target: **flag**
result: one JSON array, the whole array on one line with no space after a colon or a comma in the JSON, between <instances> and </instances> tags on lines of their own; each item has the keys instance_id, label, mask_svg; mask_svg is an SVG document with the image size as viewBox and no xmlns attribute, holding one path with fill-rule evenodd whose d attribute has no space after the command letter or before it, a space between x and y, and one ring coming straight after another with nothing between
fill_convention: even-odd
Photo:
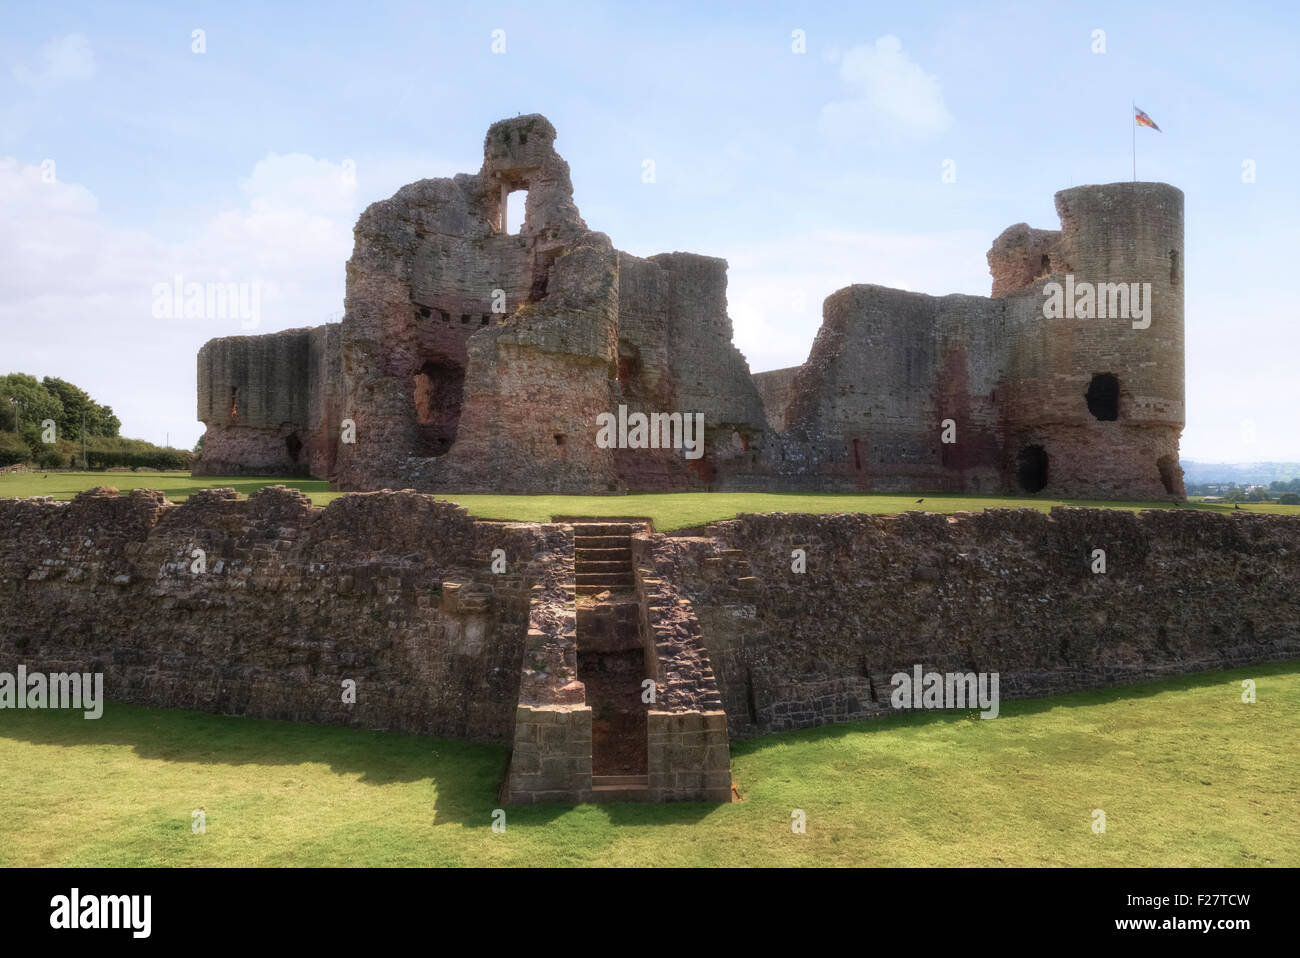
<instances>
[{"instance_id":1,"label":"flag","mask_svg":"<svg viewBox=\"0 0 1300 958\"><path fill-rule=\"evenodd\" d=\"M1134 107L1136 114L1136 125L1151 128L1158 132L1162 132L1155 122L1141 109Z\"/></svg>"}]
</instances>

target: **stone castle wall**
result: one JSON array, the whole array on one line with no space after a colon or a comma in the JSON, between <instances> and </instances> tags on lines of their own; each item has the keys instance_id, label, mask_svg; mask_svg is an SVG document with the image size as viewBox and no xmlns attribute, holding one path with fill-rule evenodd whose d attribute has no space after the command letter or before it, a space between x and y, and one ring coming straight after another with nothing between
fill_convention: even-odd
<instances>
[{"instance_id":1,"label":"stone castle wall","mask_svg":"<svg viewBox=\"0 0 1300 958\"><path fill-rule=\"evenodd\" d=\"M0 500L0 526L9 531L0 549L0 671L12 671L18 662L44 670L104 671L108 698L139 704L378 728L496 742L510 741L531 586L551 575L543 558L559 550L557 527L476 524L458 507L406 492L343 497L322 510L294 491L270 488L240 500L229 489L198 492L182 505L170 505L158 492L138 490L124 497L94 489L69 503L40 500ZM512 575L491 575L486 561L493 548L505 548ZM342 702L341 681L357 682L356 705ZM206 572L191 572L196 547L206 553Z\"/></svg>"},{"instance_id":2,"label":"stone castle wall","mask_svg":"<svg viewBox=\"0 0 1300 958\"><path fill-rule=\"evenodd\" d=\"M202 453L192 469L196 476L238 475L327 476L332 474L341 421L339 324L258 336L228 337L207 342L198 355L198 418L206 424Z\"/></svg>"},{"instance_id":3,"label":"stone castle wall","mask_svg":"<svg viewBox=\"0 0 1300 958\"><path fill-rule=\"evenodd\" d=\"M733 737L887 714L892 675L918 666L941 672L999 672L1001 697L1015 699L1140 681L1189 672L1300 658L1300 517L1215 515L1192 510L1127 511L1055 508L1049 515L1030 510L1000 510L958 515L748 515L709 526L709 538L661 539L657 574L677 581L697 612ZM1105 550L1106 573L1092 572L1093 549ZM806 573L792 572L794 549L806 551Z\"/></svg>"},{"instance_id":4,"label":"stone castle wall","mask_svg":"<svg viewBox=\"0 0 1300 958\"><path fill-rule=\"evenodd\" d=\"M1184 497L1177 443L1183 426L1183 194L1164 184L1122 183L1065 190L1056 195L1061 231L1034 230L1021 223L1002 233L988 254L994 297L932 296L867 285L846 287L826 299L823 323L806 362L791 381L780 461L772 464L779 483L804 488L1040 493L1051 496L1148 499ZM1050 281L1069 284L1150 283L1150 326L1136 330L1130 317L1045 317L1045 289ZM1089 404L1094 382L1112 378L1118 400L1109 416ZM944 442L943 423L952 422L956 441Z\"/></svg>"},{"instance_id":5,"label":"stone castle wall","mask_svg":"<svg viewBox=\"0 0 1300 958\"><path fill-rule=\"evenodd\" d=\"M0 671L103 671L109 701L395 730L524 746L513 769L519 794L581 793L590 777L590 714L575 656L572 528L561 525L473 521L461 508L411 492L346 495L319 509L294 491L273 487L241 500L229 490L209 490L175 506L154 490L85 492L71 502L0 499ZM886 714L895 671L998 672L1003 699L1039 696L1211 669L1300 658L1300 517L1057 509L947 515L748 515L709 526L708 537L636 536L634 549L648 668L661 688L648 733L653 796L722 800L724 739ZM488 558L497 547L506 550L507 573L491 574ZM356 704L343 702L342 681L356 681ZM806 572L791 571L795 548L806 553ZM1094 549L1105 550L1106 572L1093 573ZM196 574L194 549L204 550L206 569Z\"/></svg>"},{"instance_id":6,"label":"stone castle wall","mask_svg":"<svg viewBox=\"0 0 1300 958\"><path fill-rule=\"evenodd\" d=\"M752 374L752 378L764 405L767 420L770 428L775 431L780 432L785 430L785 413L793 394L793 385L795 378L802 367L796 366Z\"/></svg>"},{"instance_id":7,"label":"stone castle wall","mask_svg":"<svg viewBox=\"0 0 1300 958\"><path fill-rule=\"evenodd\" d=\"M1050 457L1046 494L1144 499L1184 497L1182 471L1178 464L1178 441L1185 422L1184 392L1183 194L1165 184L1123 183L1061 191L1055 199L1063 227L1051 252L1052 276L1038 278L1021 291L1007 290L1009 342L1007 384L1000 399L1005 420L1008 471L1018 451L1036 444ZM1064 284L1067 274L1078 283L1150 283L1151 308L1148 328L1138 329L1126 318L1043 318L1044 287L1049 281ZM1103 419L1091 413L1087 398L1094 377L1113 376L1119 392L1113 418Z\"/></svg>"},{"instance_id":8,"label":"stone castle wall","mask_svg":"<svg viewBox=\"0 0 1300 958\"><path fill-rule=\"evenodd\" d=\"M568 165L554 149L556 131L544 117L531 115L498 122L488 130L480 172L413 183L368 208L358 220L342 323L322 335L304 330L211 341L199 356L199 417L208 425L197 475L260 473L328 477L337 489L414 488L429 492L616 493L632 490L790 490L1020 492L1055 496L1151 499L1184 496L1177 443L1183 426L1183 196L1163 183L1121 183L1064 190L1056 198L1061 230L1008 227L988 251L993 296L929 296L871 285L849 285L826 298L821 329L804 364L753 376L732 341L724 259L677 252L642 258L620 252L578 215ZM1133 329L1126 318L1048 318L1043 313L1045 285L1068 277L1089 283L1150 283L1154 306L1149 328ZM596 415L629 411L704 415L704 455L688 459L681 449L611 449L598 447ZM355 424L355 441L339 442L343 421ZM1110 413L1094 404L1107 393Z\"/></svg>"},{"instance_id":9,"label":"stone castle wall","mask_svg":"<svg viewBox=\"0 0 1300 958\"><path fill-rule=\"evenodd\" d=\"M1000 413L994 394L1005 373L1004 350L1006 342L1003 301L969 296L936 297L876 286L850 286L828 297L824 306L824 321L807 360L793 379L786 417L789 434L804 454L777 465L783 477L802 486L885 491L915 489L992 492L1003 489ZM942 443L942 421L955 422L957 443Z\"/></svg>"}]
</instances>

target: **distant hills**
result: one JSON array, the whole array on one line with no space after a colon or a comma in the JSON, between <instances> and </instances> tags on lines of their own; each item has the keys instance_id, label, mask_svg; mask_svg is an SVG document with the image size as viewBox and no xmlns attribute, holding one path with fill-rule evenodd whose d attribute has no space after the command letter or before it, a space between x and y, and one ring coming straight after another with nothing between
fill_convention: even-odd
<instances>
[{"instance_id":1,"label":"distant hills","mask_svg":"<svg viewBox=\"0 0 1300 958\"><path fill-rule=\"evenodd\" d=\"M1184 481L1187 485L1209 483L1235 483L1240 486L1265 485L1277 481L1286 482L1300 477L1300 462L1213 463L1179 460L1184 472Z\"/></svg>"}]
</instances>

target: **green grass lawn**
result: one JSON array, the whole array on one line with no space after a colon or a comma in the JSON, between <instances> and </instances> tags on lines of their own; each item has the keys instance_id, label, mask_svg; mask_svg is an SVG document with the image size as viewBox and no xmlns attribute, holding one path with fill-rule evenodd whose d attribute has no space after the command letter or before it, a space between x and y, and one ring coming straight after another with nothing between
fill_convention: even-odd
<instances>
[{"instance_id":1,"label":"green grass lawn","mask_svg":"<svg viewBox=\"0 0 1300 958\"><path fill-rule=\"evenodd\" d=\"M698 804L510 807L502 835L490 829L506 755L500 748L393 734L113 705L95 722L69 711L0 711L0 865L131 866L154 865L645 865L1169 866L1300 865L1300 769L1294 745L1300 737L1300 664L1288 663L1004 705L998 720L930 713L774 735L733 745L733 776L745 801L721 806ZM1257 704L1241 703L1241 679L1257 680ZM205 809L208 831L193 835L191 812ZM807 813L807 833L791 833L793 809ZM1093 809L1106 812L1106 834L1092 833Z\"/></svg>"},{"instance_id":2,"label":"green grass lawn","mask_svg":"<svg viewBox=\"0 0 1300 958\"><path fill-rule=\"evenodd\" d=\"M462 504L477 518L545 522L556 516L632 516L653 518L656 530L667 532L697 526L744 512L859 513L894 514L910 510L946 513L1001 508L1033 508L1045 512L1058 505L1116 508L1132 510L1155 508L1193 508L1223 513L1236 512L1231 504L1191 502L1177 507L1167 502L1056 499L931 493L902 495L770 493L647 493L622 496L515 495L437 494L441 497ZM0 476L0 497L49 495L62 500L100 484L126 491L133 488L157 488L178 502L198 488L231 487L246 495L266 485L281 483L306 492L316 504L323 505L342 494L329 492L325 481L238 477L232 478L194 478L185 473L48 473L18 473ZM1241 512L1300 515L1300 506L1242 505Z\"/></svg>"}]
</instances>

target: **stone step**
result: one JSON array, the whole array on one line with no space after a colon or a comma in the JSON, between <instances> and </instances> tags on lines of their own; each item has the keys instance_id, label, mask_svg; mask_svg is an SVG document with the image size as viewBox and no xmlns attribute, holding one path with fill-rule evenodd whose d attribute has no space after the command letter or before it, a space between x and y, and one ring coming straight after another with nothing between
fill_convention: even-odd
<instances>
[{"instance_id":1,"label":"stone step","mask_svg":"<svg viewBox=\"0 0 1300 958\"><path fill-rule=\"evenodd\" d=\"M629 561L602 561L580 560L575 564L575 573L580 574L602 573L625 574L631 575L632 570Z\"/></svg>"},{"instance_id":2,"label":"stone step","mask_svg":"<svg viewBox=\"0 0 1300 958\"><path fill-rule=\"evenodd\" d=\"M631 592L632 586L630 583L625 585L604 585L580 584L575 586L575 595L597 595L603 592L610 592L616 594L623 592Z\"/></svg>"},{"instance_id":3,"label":"stone step","mask_svg":"<svg viewBox=\"0 0 1300 958\"><path fill-rule=\"evenodd\" d=\"M573 527L575 537L588 536L612 536L616 535L629 536L636 530L634 526L628 523L577 523Z\"/></svg>"},{"instance_id":4,"label":"stone step","mask_svg":"<svg viewBox=\"0 0 1300 958\"><path fill-rule=\"evenodd\" d=\"M621 573L611 572L575 573L575 585L633 586L634 580L631 571Z\"/></svg>"},{"instance_id":5,"label":"stone step","mask_svg":"<svg viewBox=\"0 0 1300 958\"><path fill-rule=\"evenodd\" d=\"M650 793L647 776L592 776L592 803L633 802L650 802Z\"/></svg>"},{"instance_id":6,"label":"stone step","mask_svg":"<svg viewBox=\"0 0 1300 958\"><path fill-rule=\"evenodd\" d=\"M619 536L575 536L574 541L575 549L602 548L630 549L630 539L627 535Z\"/></svg>"},{"instance_id":7,"label":"stone step","mask_svg":"<svg viewBox=\"0 0 1300 958\"><path fill-rule=\"evenodd\" d=\"M630 563L632 557L630 548L583 548L575 548L575 559L580 562L584 560L605 561L622 561Z\"/></svg>"},{"instance_id":8,"label":"stone step","mask_svg":"<svg viewBox=\"0 0 1300 958\"><path fill-rule=\"evenodd\" d=\"M593 787L602 786L648 785L648 774L631 774L627 775L592 775Z\"/></svg>"}]
</instances>

